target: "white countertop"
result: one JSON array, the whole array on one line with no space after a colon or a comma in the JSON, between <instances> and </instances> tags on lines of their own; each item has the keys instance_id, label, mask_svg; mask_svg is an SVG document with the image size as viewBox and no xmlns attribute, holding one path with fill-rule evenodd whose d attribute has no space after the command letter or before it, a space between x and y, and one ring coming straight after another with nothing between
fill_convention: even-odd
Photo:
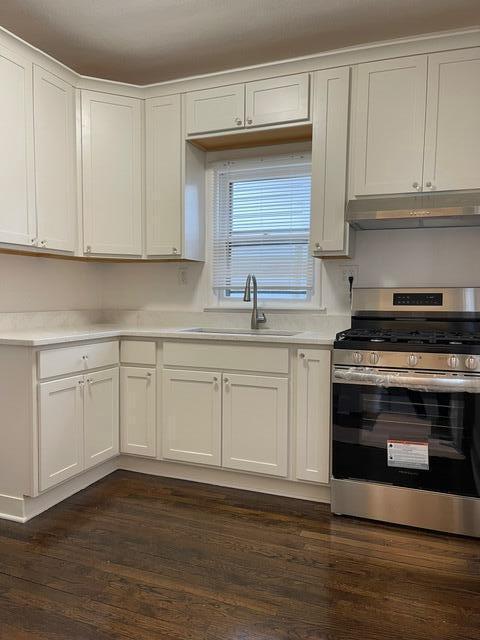
<instances>
[{"instance_id":1,"label":"white countertop","mask_svg":"<svg viewBox=\"0 0 480 640\"><path fill-rule=\"evenodd\" d=\"M60 327L53 329L33 329L6 331L0 330L0 345L10 345L34 347L110 338L129 337L168 339L203 340L274 343L283 344L302 344L332 346L335 336L313 331L302 331L294 335L279 335L264 333L260 329L258 334L230 333L215 333L187 331L188 327L169 327L165 328L151 327L134 328L100 324L83 327Z\"/></svg>"}]
</instances>

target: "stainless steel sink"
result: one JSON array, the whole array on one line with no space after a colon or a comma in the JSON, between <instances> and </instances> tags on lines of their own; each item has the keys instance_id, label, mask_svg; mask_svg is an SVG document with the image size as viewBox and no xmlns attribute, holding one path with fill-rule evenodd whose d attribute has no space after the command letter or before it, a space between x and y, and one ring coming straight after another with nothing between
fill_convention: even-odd
<instances>
[{"instance_id":1,"label":"stainless steel sink","mask_svg":"<svg viewBox=\"0 0 480 640\"><path fill-rule=\"evenodd\" d=\"M255 330L249 329L237 329L233 328L231 329L209 328L191 328L187 329L183 329L182 332L193 333L224 334L223 335L252 335L259 336L293 336L298 335L299 332L289 331L284 331L264 329Z\"/></svg>"}]
</instances>

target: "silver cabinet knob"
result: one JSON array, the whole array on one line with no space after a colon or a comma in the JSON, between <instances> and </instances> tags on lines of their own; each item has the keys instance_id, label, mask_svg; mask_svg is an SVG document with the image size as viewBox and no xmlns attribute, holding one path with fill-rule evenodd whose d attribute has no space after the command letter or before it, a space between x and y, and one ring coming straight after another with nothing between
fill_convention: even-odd
<instances>
[{"instance_id":1,"label":"silver cabinet knob","mask_svg":"<svg viewBox=\"0 0 480 640\"><path fill-rule=\"evenodd\" d=\"M241 126L243 123L242 119L237 117L235 119L235 123L237 126Z\"/></svg>"},{"instance_id":2,"label":"silver cabinet knob","mask_svg":"<svg viewBox=\"0 0 480 640\"><path fill-rule=\"evenodd\" d=\"M87 245L85 249L85 253L89 254L90 252L91 254L92 249L90 245Z\"/></svg>"},{"instance_id":3,"label":"silver cabinet knob","mask_svg":"<svg viewBox=\"0 0 480 640\"><path fill-rule=\"evenodd\" d=\"M478 359L472 356L468 356L465 360L465 367L471 370L476 369L478 365Z\"/></svg>"},{"instance_id":4,"label":"silver cabinet knob","mask_svg":"<svg viewBox=\"0 0 480 640\"><path fill-rule=\"evenodd\" d=\"M380 358L379 354L376 352L371 352L369 358L370 364L374 365L378 363Z\"/></svg>"},{"instance_id":5,"label":"silver cabinet knob","mask_svg":"<svg viewBox=\"0 0 480 640\"><path fill-rule=\"evenodd\" d=\"M178 249L176 247L172 247L172 253L174 254L178 254Z\"/></svg>"},{"instance_id":6,"label":"silver cabinet knob","mask_svg":"<svg viewBox=\"0 0 480 640\"><path fill-rule=\"evenodd\" d=\"M419 359L417 355L415 354L409 354L407 357L407 364L410 366L416 366L418 363Z\"/></svg>"},{"instance_id":7,"label":"silver cabinet knob","mask_svg":"<svg viewBox=\"0 0 480 640\"><path fill-rule=\"evenodd\" d=\"M319 242L315 242L315 250L321 250L321 246Z\"/></svg>"},{"instance_id":8,"label":"silver cabinet knob","mask_svg":"<svg viewBox=\"0 0 480 640\"><path fill-rule=\"evenodd\" d=\"M415 181L414 183L413 181L412 187L416 190L418 191L422 188L421 187L419 183Z\"/></svg>"},{"instance_id":9,"label":"silver cabinet knob","mask_svg":"<svg viewBox=\"0 0 480 640\"><path fill-rule=\"evenodd\" d=\"M355 364L361 364L363 360L363 354L359 352L354 352L352 355L352 359Z\"/></svg>"},{"instance_id":10,"label":"silver cabinet knob","mask_svg":"<svg viewBox=\"0 0 480 640\"><path fill-rule=\"evenodd\" d=\"M252 118L248 117L250 118L247 118L247 124L250 125L254 122L253 121Z\"/></svg>"},{"instance_id":11,"label":"silver cabinet knob","mask_svg":"<svg viewBox=\"0 0 480 640\"><path fill-rule=\"evenodd\" d=\"M88 355L83 355L82 358L82 360L87 361L88 359Z\"/></svg>"},{"instance_id":12,"label":"silver cabinet knob","mask_svg":"<svg viewBox=\"0 0 480 640\"><path fill-rule=\"evenodd\" d=\"M453 369L457 368L459 365L459 359L457 356L453 355L452 355L448 357L447 362L448 367L449 367Z\"/></svg>"},{"instance_id":13,"label":"silver cabinet knob","mask_svg":"<svg viewBox=\"0 0 480 640\"><path fill-rule=\"evenodd\" d=\"M47 242L46 240L45 240L43 240L40 242L40 246L44 248L45 246L46 248Z\"/></svg>"},{"instance_id":14,"label":"silver cabinet knob","mask_svg":"<svg viewBox=\"0 0 480 640\"><path fill-rule=\"evenodd\" d=\"M152 374L152 373L148 371L147 373L146 371L146 376L147 378L151 378Z\"/></svg>"},{"instance_id":15,"label":"silver cabinet knob","mask_svg":"<svg viewBox=\"0 0 480 640\"><path fill-rule=\"evenodd\" d=\"M435 190L435 186L432 183L431 181L427 181L425 185L428 188L433 190L434 188Z\"/></svg>"},{"instance_id":16,"label":"silver cabinet knob","mask_svg":"<svg viewBox=\"0 0 480 640\"><path fill-rule=\"evenodd\" d=\"M35 245L33 246L38 246L38 238L33 238L30 240L30 244Z\"/></svg>"},{"instance_id":17,"label":"silver cabinet knob","mask_svg":"<svg viewBox=\"0 0 480 640\"><path fill-rule=\"evenodd\" d=\"M299 354L299 358L301 359L305 359L306 356L305 353L301 352Z\"/></svg>"},{"instance_id":18,"label":"silver cabinet knob","mask_svg":"<svg viewBox=\"0 0 480 640\"><path fill-rule=\"evenodd\" d=\"M82 379L83 380L79 380L78 384L82 386L84 385L84 380Z\"/></svg>"},{"instance_id":19,"label":"silver cabinet knob","mask_svg":"<svg viewBox=\"0 0 480 640\"><path fill-rule=\"evenodd\" d=\"M218 382L218 378L217 376L213 376L213 382L216 382L214 383Z\"/></svg>"}]
</instances>

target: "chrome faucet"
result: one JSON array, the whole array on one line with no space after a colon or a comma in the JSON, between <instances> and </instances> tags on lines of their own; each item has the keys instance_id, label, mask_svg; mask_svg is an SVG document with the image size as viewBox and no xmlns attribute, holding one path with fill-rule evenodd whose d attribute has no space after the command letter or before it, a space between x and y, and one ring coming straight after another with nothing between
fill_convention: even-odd
<instances>
[{"instance_id":1,"label":"chrome faucet","mask_svg":"<svg viewBox=\"0 0 480 640\"><path fill-rule=\"evenodd\" d=\"M253 281L253 307L251 319L251 330L258 330L260 324L266 323L266 317L264 313L258 310L257 299L258 291L257 286L257 282L256 278L254 274L248 274L245 285L244 296L243 300L246 302L251 302L251 284Z\"/></svg>"}]
</instances>

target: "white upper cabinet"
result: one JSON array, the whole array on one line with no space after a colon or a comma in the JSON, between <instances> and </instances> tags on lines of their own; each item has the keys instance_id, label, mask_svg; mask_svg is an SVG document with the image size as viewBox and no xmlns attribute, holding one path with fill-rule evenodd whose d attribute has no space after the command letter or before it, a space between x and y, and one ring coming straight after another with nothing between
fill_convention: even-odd
<instances>
[{"instance_id":1,"label":"white upper cabinet","mask_svg":"<svg viewBox=\"0 0 480 640\"><path fill-rule=\"evenodd\" d=\"M119 454L119 368L116 368L90 373L85 376L84 391L85 395L84 406L84 450L85 470Z\"/></svg>"},{"instance_id":2,"label":"white upper cabinet","mask_svg":"<svg viewBox=\"0 0 480 640\"><path fill-rule=\"evenodd\" d=\"M245 88L243 84L221 87L188 93L186 97L186 129L187 135L234 129L244 126L244 110Z\"/></svg>"},{"instance_id":3,"label":"white upper cabinet","mask_svg":"<svg viewBox=\"0 0 480 640\"><path fill-rule=\"evenodd\" d=\"M296 479L324 483L328 483L330 479L330 398L331 394L330 377L330 350L303 349L298 352L296 385L295 392L296 414Z\"/></svg>"},{"instance_id":4,"label":"white upper cabinet","mask_svg":"<svg viewBox=\"0 0 480 640\"><path fill-rule=\"evenodd\" d=\"M305 120L309 119L309 74L298 74L289 76L275 78L247 83L246 88L246 118L245 123L247 127L264 126L271 124L279 124Z\"/></svg>"},{"instance_id":5,"label":"white upper cabinet","mask_svg":"<svg viewBox=\"0 0 480 640\"><path fill-rule=\"evenodd\" d=\"M35 244L35 212L33 150L32 64L14 53L0 46L0 85L1 89L0 116L0 242L24 245Z\"/></svg>"},{"instance_id":6,"label":"white upper cabinet","mask_svg":"<svg viewBox=\"0 0 480 640\"><path fill-rule=\"evenodd\" d=\"M181 148L183 142L181 136L181 113L180 96L175 95L162 98L154 98L146 100L146 150L147 154L146 165L146 184L147 240L147 255L179 255L182 250L182 193Z\"/></svg>"},{"instance_id":7,"label":"white upper cabinet","mask_svg":"<svg viewBox=\"0 0 480 640\"><path fill-rule=\"evenodd\" d=\"M34 127L35 149L35 174L37 225L37 243L39 247L73 252L75 248L76 210L75 175L75 99L73 87L54 75L35 65L34 70Z\"/></svg>"},{"instance_id":8,"label":"white upper cabinet","mask_svg":"<svg viewBox=\"0 0 480 640\"><path fill-rule=\"evenodd\" d=\"M221 465L221 374L217 372L164 370L163 375L163 430L162 454L164 458L178 461L200 463L215 466Z\"/></svg>"},{"instance_id":9,"label":"white upper cabinet","mask_svg":"<svg viewBox=\"0 0 480 640\"><path fill-rule=\"evenodd\" d=\"M280 476L287 476L288 446L288 380L280 378L238 374L223 374L223 467Z\"/></svg>"},{"instance_id":10,"label":"white upper cabinet","mask_svg":"<svg viewBox=\"0 0 480 640\"><path fill-rule=\"evenodd\" d=\"M82 90L82 136L84 250L86 254L142 255L142 129L141 100L138 99Z\"/></svg>"},{"instance_id":11,"label":"white upper cabinet","mask_svg":"<svg viewBox=\"0 0 480 640\"><path fill-rule=\"evenodd\" d=\"M345 222L346 184L347 178L348 128L349 104L350 67L315 72L313 76L314 89L313 108L312 171L310 250L313 254L319 257L341 255L348 255L349 247L349 229Z\"/></svg>"},{"instance_id":12,"label":"white upper cabinet","mask_svg":"<svg viewBox=\"0 0 480 640\"><path fill-rule=\"evenodd\" d=\"M411 192L421 189L422 181L426 99L427 56L414 56L359 65L357 69L355 102L353 112L353 131L352 164L353 176L352 195L357 196L372 194Z\"/></svg>"},{"instance_id":13,"label":"white upper cabinet","mask_svg":"<svg viewBox=\"0 0 480 640\"><path fill-rule=\"evenodd\" d=\"M429 56L429 63L424 172L424 190L479 189L480 183L480 47L464 50L440 53Z\"/></svg>"}]
</instances>

